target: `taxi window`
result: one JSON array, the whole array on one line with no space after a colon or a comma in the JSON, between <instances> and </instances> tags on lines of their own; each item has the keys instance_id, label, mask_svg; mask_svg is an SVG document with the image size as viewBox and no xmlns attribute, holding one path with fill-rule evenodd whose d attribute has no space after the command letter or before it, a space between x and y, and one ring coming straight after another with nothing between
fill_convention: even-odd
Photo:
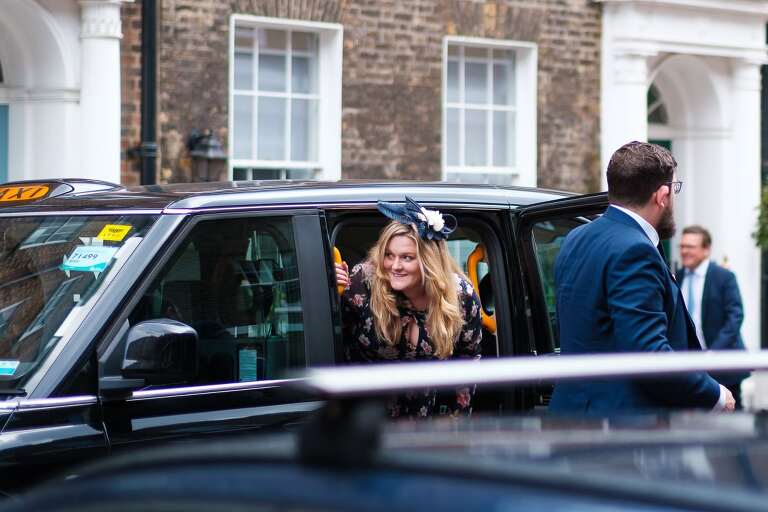
<instances>
[{"instance_id":1,"label":"taxi window","mask_svg":"<svg viewBox=\"0 0 768 512\"><path fill-rule=\"evenodd\" d=\"M577 218L568 218L554 219L538 222L533 225L533 231L534 251L539 272L538 273L546 306L550 329L551 340L556 351L559 351L559 337L557 327L556 296L556 289L554 275L554 264L563 242L569 231L589 221L581 216Z\"/></svg>"},{"instance_id":2,"label":"taxi window","mask_svg":"<svg viewBox=\"0 0 768 512\"><path fill-rule=\"evenodd\" d=\"M334 230L333 245L339 249L343 259L351 268L366 258L369 250L376 242L382 229L387 221L381 216L361 219L359 215L339 222ZM479 248L496 243L489 232L478 222L473 221L458 215L459 225L446 242L448 250L464 274L469 277L471 273L468 267L471 255ZM501 353L495 327L495 294L492 284L492 277L486 256L476 263L476 290L483 309L483 317L493 317L494 328L490 328L491 323L483 322L483 338L481 347L482 357L498 357Z\"/></svg>"},{"instance_id":3,"label":"taxi window","mask_svg":"<svg viewBox=\"0 0 768 512\"><path fill-rule=\"evenodd\" d=\"M76 318L97 298L97 292L109 285L106 277L118 261L125 261L157 217L145 215L71 215L63 214L41 216L17 216L0 218L0 390L10 387L22 387L60 340L69 335L77 324Z\"/></svg>"},{"instance_id":4,"label":"taxi window","mask_svg":"<svg viewBox=\"0 0 768 512\"><path fill-rule=\"evenodd\" d=\"M340 225L335 235L333 243L340 251L350 268L362 261L367 257L369 249L375 244L380 232L385 225L385 220L381 219L370 221L347 221ZM469 256L482 241L482 237L477 230L461 226L446 240L449 251L464 273L468 273L467 262ZM478 273L480 280L487 275L489 270L486 262L482 261L479 265Z\"/></svg>"},{"instance_id":5,"label":"taxi window","mask_svg":"<svg viewBox=\"0 0 768 512\"><path fill-rule=\"evenodd\" d=\"M149 288L129 319L131 325L146 320L158 318L172 318L193 327L199 335L199 368L197 380L186 384L224 383L272 379L282 377L286 369L305 366L305 353L303 319L293 231L290 218L231 219L199 222L181 245L154 283Z\"/></svg>"}]
</instances>

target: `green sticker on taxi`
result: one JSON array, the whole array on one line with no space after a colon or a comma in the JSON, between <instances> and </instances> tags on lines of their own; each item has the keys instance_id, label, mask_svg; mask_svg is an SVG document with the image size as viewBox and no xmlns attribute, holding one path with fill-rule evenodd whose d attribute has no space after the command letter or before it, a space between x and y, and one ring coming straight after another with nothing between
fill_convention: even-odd
<instances>
[{"instance_id":1,"label":"green sticker on taxi","mask_svg":"<svg viewBox=\"0 0 768 512\"><path fill-rule=\"evenodd\" d=\"M118 249L118 247L100 246L77 246L69 256L65 257L60 269L64 271L97 272L103 272L107 267Z\"/></svg>"},{"instance_id":2,"label":"green sticker on taxi","mask_svg":"<svg viewBox=\"0 0 768 512\"><path fill-rule=\"evenodd\" d=\"M19 365L19 361L11 360L2 360L0 363L0 376L12 376L16 371Z\"/></svg>"}]
</instances>

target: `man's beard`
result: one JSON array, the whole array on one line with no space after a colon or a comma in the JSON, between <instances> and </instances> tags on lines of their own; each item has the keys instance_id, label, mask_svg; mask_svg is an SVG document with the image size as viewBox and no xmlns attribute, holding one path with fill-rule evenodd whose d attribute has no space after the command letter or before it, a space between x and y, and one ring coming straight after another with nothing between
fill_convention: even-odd
<instances>
[{"instance_id":1,"label":"man's beard","mask_svg":"<svg viewBox=\"0 0 768 512\"><path fill-rule=\"evenodd\" d=\"M659 236L661 240L666 240L672 238L676 231L676 227L672 205L671 205L665 209L658 223L657 230Z\"/></svg>"}]
</instances>

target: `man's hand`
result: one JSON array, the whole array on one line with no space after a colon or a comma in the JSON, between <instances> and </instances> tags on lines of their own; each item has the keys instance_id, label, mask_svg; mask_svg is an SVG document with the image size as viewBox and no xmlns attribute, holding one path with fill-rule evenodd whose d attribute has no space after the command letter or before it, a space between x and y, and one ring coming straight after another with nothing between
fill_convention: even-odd
<instances>
[{"instance_id":1,"label":"man's hand","mask_svg":"<svg viewBox=\"0 0 768 512\"><path fill-rule=\"evenodd\" d=\"M724 390L726 398L725 405L723 411L726 412L733 412L735 409L736 403L732 393L728 389L723 387L723 392Z\"/></svg>"}]
</instances>

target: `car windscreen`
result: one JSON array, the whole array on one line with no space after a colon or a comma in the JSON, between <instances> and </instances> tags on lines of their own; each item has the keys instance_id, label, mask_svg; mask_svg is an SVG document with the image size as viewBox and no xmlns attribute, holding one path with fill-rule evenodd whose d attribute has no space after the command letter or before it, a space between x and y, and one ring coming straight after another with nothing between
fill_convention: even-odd
<instances>
[{"instance_id":1,"label":"car windscreen","mask_svg":"<svg viewBox=\"0 0 768 512\"><path fill-rule=\"evenodd\" d=\"M115 264L133 251L157 216L145 215L60 215L0 217L0 392L20 387L51 352L62 337L67 336L77 325L71 320L78 318L88 300L104 286L110 270Z\"/></svg>"}]
</instances>

